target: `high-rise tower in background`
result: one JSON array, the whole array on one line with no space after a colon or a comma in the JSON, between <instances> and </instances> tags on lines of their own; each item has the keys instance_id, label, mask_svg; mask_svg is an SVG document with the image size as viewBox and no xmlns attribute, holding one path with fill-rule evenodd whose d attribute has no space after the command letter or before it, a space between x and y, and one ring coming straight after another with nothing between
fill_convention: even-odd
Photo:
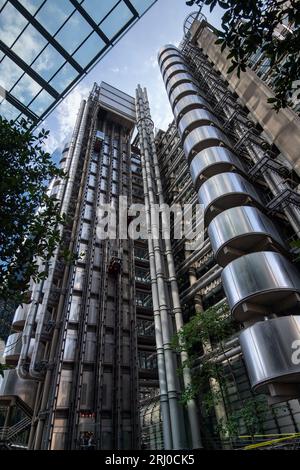
<instances>
[{"instance_id":1,"label":"high-rise tower in background","mask_svg":"<svg viewBox=\"0 0 300 470\"><path fill-rule=\"evenodd\" d=\"M98 219L97 209L101 203L112 203L118 212L118 195L123 194L130 201L143 201L141 189L140 160L137 150L131 148L130 140L136 120L134 99L103 82L100 87L95 85L87 101L83 102L79 111L72 139L62 153L60 164L69 173L69 180L54 180L51 191L61 202L61 211L69 215L69 223L64 229L64 247L81 256L74 267L62 262L60 249L51 264L49 277L46 282L32 287L32 303L17 309L12 325L13 333L9 336L4 354L7 363L17 368L6 371L2 387L2 402L9 406L5 425L18 424L17 436L21 434L31 449L71 449L83 447L91 437L94 448L138 448L139 428L138 407L138 360L146 370L147 364L155 361L154 346L151 341L137 354L137 331L149 328L147 322L152 306L147 275L147 252L142 243L138 244L135 251L132 240L99 240L96 231ZM143 312L142 321L137 325L136 309ZM9 434L11 439L15 436L13 425ZM138 260L136 270L134 254Z\"/></svg>"},{"instance_id":2,"label":"high-rise tower in background","mask_svg":"<svg viewBox=\"0 0 300 470\"><path fill-rule=\"evenodd\" d=\"M159 50L158 61L175 118L166 132L155 133L146 90L138 86L135 99L107 84L95 85L87 101L81 104L72 139L62 153L61 165L69 174L69 180L55 180L49 190L61 201L61 210L69 215L68 224L63 230L64 243L57 252L51 264L49 277L44 283L31 285L32 302L16 311L4 356L11 369L6 371L1 386L1 440L7 445L15 443L33 449L121 449L239 448L250 442L255 445L269 436L288 435L289 440L300 431L300 365L295 351L300 339L300 294L299 249L290 243L300 235L299 159L297 154L300 120L290 108L276 113L267 102L272 90L251 70L239 78L227 74L228 63L216 44L212 26L198 16L186 20L184 39L179 49L170 44ZM161 219L167 220L166 204L195 205L199 202L204 206L204 244L198 249L193 249L182 239L168 239L158 227L152 211L155 204L161 204ZM97 231L101 203L110 203L120 215L120 195L127 197L129 203L144 203L147 240L120 237L125 227L118 225L116 239L99 239ZM192 365L183 346L177 353L172 346L172 337L195 315L208 315L220 316L219 329L194 347ZM183 391L191 392L193 376L200 370L206 370L197 393L183 406L180 399ZM80 257L75 263L65 264L60 252L66 247ZM230 329L221 332L222 320L232 318ZM218 374L213 374L210 364L217 365ZM133 214L128 214L127 223L132 223ZM137 133L131 144L135 125Z\"/></svg>"}]
</instances>

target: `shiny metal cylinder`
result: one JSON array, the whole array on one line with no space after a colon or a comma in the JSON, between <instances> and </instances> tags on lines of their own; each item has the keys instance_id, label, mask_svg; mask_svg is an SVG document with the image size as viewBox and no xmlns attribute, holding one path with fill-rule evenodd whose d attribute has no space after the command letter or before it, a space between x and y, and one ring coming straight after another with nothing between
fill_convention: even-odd
<instances>
[{"instance_id":1,"label":"shiny metal cylinder","mask_svg":"<svg viewBox=\"0 0 300 470\"><path fill-rule=\"evenodd\" d=\"M178 65L185 65L185 62L183 58L178 54L172 54L165 59L161 68L162 74L164 78L168 70L171 66Z\"/></svg>"},{"instance_id":2,"label":"shiny metal cylinder","mask_svg":"<svg viewBox=\"0 0 300 470\"><path fill-rule=\"evenodd\" d=\"M198 88L192 83L186 83L179 85L174 89L169 98L172 106L175 106L176 104L182 97L187 96L193 94L197 94L198 92Z\"/></svg>"},{"instance_id":3,"label":"shiny metal cylinder","mask_svg":"<svg viewBox=\"0 0 300 470\"><path fill-rule=\"evenodd\" d=\"M250 183L242 176L235 173L229 172L227 173L223 173L213 176L203 183L199 190L198 195L199 202L204 205L204 211L205 223L208 225L215 216L222 211L232 207L244 205L252 205L262 207L263 205L259 195L254 186Z\"/></svg>"},{"instance_id":4,"label":"shiny metal cylinder","mask_svg":"<svg viewBox=\"0 0 300 470\"><path fill-rule=\"evenodd\" d=\"M209 126L202 126L192 130L186 137L183 142L183 146L185 154L189 163L195 154L206 148L220 145L224 145L230 147L230 143L227 138L227 137L221 130L212 125Z\"/></svg>"},{"instance_id":5,"label":"shiny metal cylinder","mask_svg":"<svg viewBox=\"0 0 300 470\"><path fill-rule=\"evenodd\" d=\"M171 78L177 75L178 74L185 73L189 73L189 70L187 66L183 64L178 64L168 68L164 77L164 81L165 85L167 85Z\"/></svg>"},{"instance_id":6,"label":"shiny metal cylinder","mask_svg":"<svg viewBox=\"0 0 300 470\"><path fill-rule=\"evenodd\" d=\"M197 95L191 95L193 96L188 95L183 97L178 101L173 110L173 113L176 120L178 122L184 114L194 109L204 109L202 108L209 110L210 106L208 102L204 97Z\"/></svg>"},{"instance_id":7,"label":"shiny metal cylinder","mask_svg":"<svg viewBox=\"0 0 300 470\"><path fill-rule=\"evenodd\" d=\"M277 314L289 314L299 308L300 298L300 275L296 267L291 263L281 253L261 251L245 255L236 259L227 265L223 270L221 276L223 285L231 312L236 320L240 322L253 321L268 315Z\"/></svg>"},{"instance_id":8,"label":"shiny metal cylinder","mask_svg":"<svg viewBox=\"0 0 300 470\"><path fill-rule=\"evenodd\" d=\"M178 130L183 140L184 140L188 133L197 127L206 125L208 126L213 125L221 129L221 124L213 113L205 109L194 109L185 113L177 123Z\"/></svg>"},{"instance_id":9,"label":"shiny metal cylinder","mask_svg":"<svg viewBox=\"0 0 300 470\"><path fill-rule=\"evenodd\" d=\"M299 397L300 389L300 356L299 352L300 336L300 315L276 318L271 320L258 322L243 331L240 335L240 342L243 354L250 380L252 389L260 393L265 393L269 394L274 402L286 401L290 399Z\"/></svg>"},{"instance_id":10,"label":"shiny metal cylinder","mask_svg":"<svg viewBox=\"0 0 300 470\"><path fill-rule=\"evenodd\" d=\"M236 258L245 254L258 251L259 246L265 250L275 251L276 250L283 251L287 249L285 243L276 227L271 220L256 207L246 206L240 207L233 207L222 212L213 219L208 228L208 233L216 260L219 265L223 267Z\"/></svg>"},{"instance_id":11,"label":"shiny metal cylinder","mask_svg":"<svg viewBox=\"0 0 300 470\"><path fill-rule=\"evenodd\" d=\"M160 66L167 56L171 53L175 53L180 54L180 52L174 45L170 44L168 44L161 48L158 52L158 62Z\"/></svg>"},{"instance_id":12,"label":"shiny metal cylinder","mask_svg":"<svg viewBox=\"0 0 300 470\"><path fill-rule=\"evenodd\" d=\"M166 89L169 96L175 88L182 84L187 83L194 83L194 80L192 76L187 72L182 72L184 73L179 73L174 76L170 79L166 85Z\"/></svg>"},{"instance_id":13,"label":"shiny metal cylinder","mask_svg":"<svg viewBox=\"0 0 300 470\"><path fill-rule=\"evenodd\" d=\"M201 185L204 181L217 174L225 172L238 172L244 174L246 173L241 162L232 151L225 147L218 146L216 147L209 147L196 154L192 159L190 165L190 172L196 190L198 191Z\"/></svg>"}]
</instances>

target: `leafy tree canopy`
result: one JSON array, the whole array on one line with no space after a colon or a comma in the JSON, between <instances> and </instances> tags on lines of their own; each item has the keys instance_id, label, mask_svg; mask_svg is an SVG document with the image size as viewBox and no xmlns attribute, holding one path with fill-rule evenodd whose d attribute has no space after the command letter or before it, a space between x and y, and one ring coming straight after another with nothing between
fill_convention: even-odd
<instances>
[{"instance_id":1,"label":"leafy tree canopy","mask_svg":"<svg viewBox=\"0 0 300 470\"><path fill-rule=\"evenodd\" d=\"M190 6L206 4L210 6L211 12L217 5L225 11L222 20L222 30L218 32L218 43L223 51L227 45L229 49L228 58L232 60L228 72L236 70L238 75L246 70L247 61L251 55L261 50L268 59L272 68L271 77L275 97L269 99L275 109L278 110L289 105L292 98L300 99L300 0L190 0L185 3ZM283 33L280 37L276 34L279 30Z\"/></svg>"},{"instance_id":2,"label":"leafy tree canopy","mask_svg":"<svg viewBox=\"0 0 300 470\"><path fill-rule=\"evenodd\" d=\"M38 281L47 275L47 264L60 240L59 226L64 220L64 216L59 215L59 202L47 193L49 182L55 177L65 177L64 172L56 167L52 161L50 155L42 149L49 132L43 129L35 135L31 130L30 122L23 120L19 125L0 117L0 257L0 298L23 302L30 278ZM42 269L38 267L36 257L40 257L44 265Z\"/></svg>"}]
</instances>

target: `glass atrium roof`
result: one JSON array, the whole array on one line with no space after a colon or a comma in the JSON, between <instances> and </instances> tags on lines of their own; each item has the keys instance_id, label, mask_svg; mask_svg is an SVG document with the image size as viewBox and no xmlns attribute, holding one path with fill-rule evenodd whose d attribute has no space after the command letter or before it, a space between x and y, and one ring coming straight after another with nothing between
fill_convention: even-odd
<instances>
[{"instance_id":1,"label":"glass atrium roof","mask_svg":"<svg viewBox=\"0 0 300 470\"><path fill-rule=\"evenodd\" d=\"M7 119L18 120L22 117L28 117L36 123L45 117L49 112L67 93L101 58L118 40L157 0L8 0L0 0L0 114Z\"/></svg>"}]
</instances>

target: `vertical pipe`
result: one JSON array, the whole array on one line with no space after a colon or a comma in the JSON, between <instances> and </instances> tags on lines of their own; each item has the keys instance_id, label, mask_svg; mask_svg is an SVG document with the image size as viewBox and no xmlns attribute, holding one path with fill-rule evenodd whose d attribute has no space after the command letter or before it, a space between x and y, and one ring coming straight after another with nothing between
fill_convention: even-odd
<instances>
[{"instance_id":1,"label":"vertical pipe","mask_svg":"<svg viewBox=\"0 0 300 470\"><path fill-rule=\"evenodd\" d=\"M173 312L175 317L176 331L179 332L183 326L183 319L175 268L170 238L169 238L167 233L164 238L165 248L165 253L167 262L173 307ZM153 130L149 129L150 145L150 153L152 156L152 161L154 166L155 178L157 186L157 194L159 199L159 203L162 215L162 227L167 227L167 215L165 209L165 203L163 195L162 185L155 143ZM199 422L197 414L197 407L194 399L190 399L187 404L187 408L191 432L191 436L193 448L201 448L202 446ZM185 388L189 388L192 382L191 373L189 368L186 365L183 369L183 378ZM144 89L144 106L150 118L150 109L146 89ZM182 363L187 365L188 357L186 350L182 350L180 354Z\"/></svg>"},{"instance_id":2,"label":"vertical pipe","mask_svg":"<svg viewBox=\"0 0 300 470\"><path fill-rule=\"evenodd\" d=\"M151 172L145 120L146 118L143 108L143 97L141 89L139 85L137 91L137 106L138 128L140 137L142 165L143 169L143 178L149 199L149 206L151 235L153 242L155 266L155 274L158 290L159 307L164 351L168 395L173 443L173 448L178 449L186 447L185 434L181 417L181 411L179 407L176 380L176 370L171 343L171 327L169 317L167 299L165 289L165 285L160 245L158 237L158 228L156 222L154 193L151 178Z\"/></svg>"}]
</instances>

